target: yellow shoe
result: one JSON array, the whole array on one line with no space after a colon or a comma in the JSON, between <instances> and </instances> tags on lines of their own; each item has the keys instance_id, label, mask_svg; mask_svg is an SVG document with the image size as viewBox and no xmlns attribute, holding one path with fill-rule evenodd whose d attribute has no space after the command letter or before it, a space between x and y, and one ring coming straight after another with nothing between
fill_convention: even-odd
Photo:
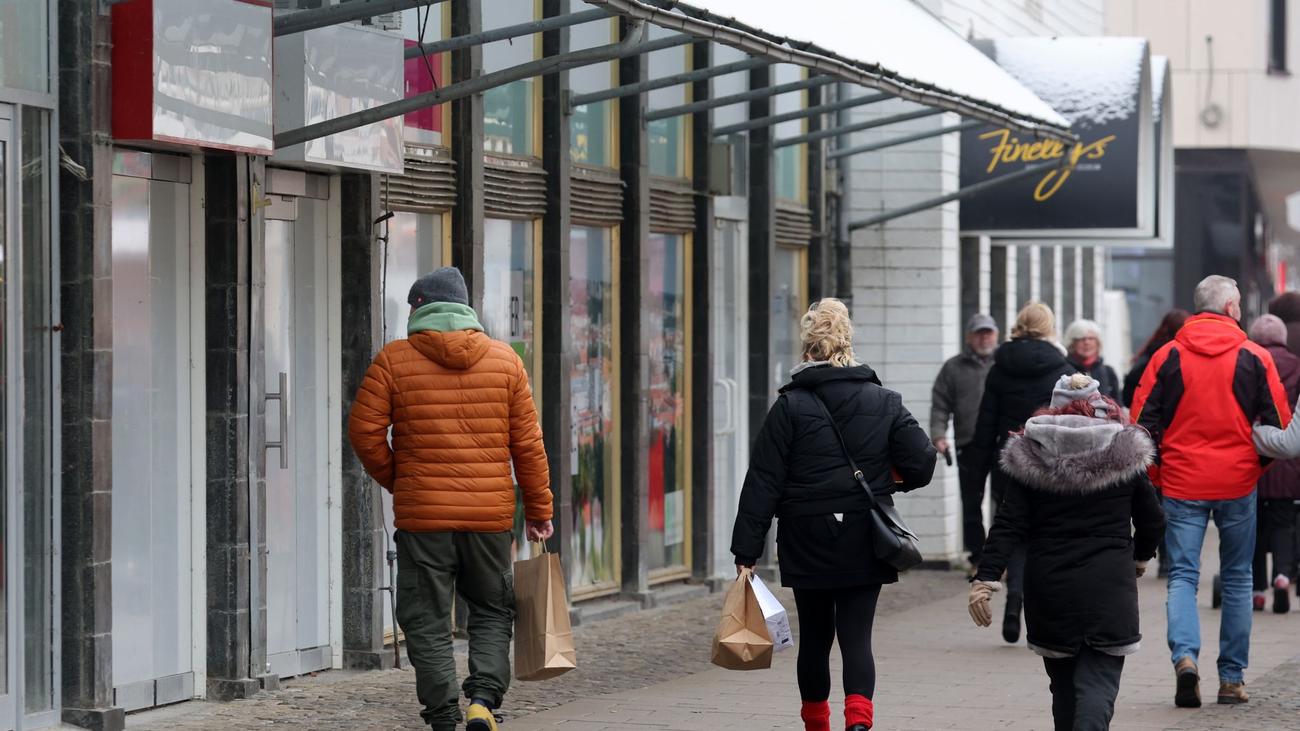
<instances>
[{"instance_id":1,"label":"yellow shoe","mask_svg":"<svg viewBox=\"0 0 1300 731\"><path fill-rule=\"evenodd\" d=\"M498 731L498 726L495 718L491 710L481 704L475 703L469 706L466 715L466 731Z\"/></svg>"}]
</instances>

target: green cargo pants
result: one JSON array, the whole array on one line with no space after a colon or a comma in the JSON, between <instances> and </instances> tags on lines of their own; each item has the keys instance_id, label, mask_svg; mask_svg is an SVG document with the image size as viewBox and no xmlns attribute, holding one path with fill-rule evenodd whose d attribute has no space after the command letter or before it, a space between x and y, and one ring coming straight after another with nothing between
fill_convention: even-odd
<instances>
[{"instance_id":1,"label":"green cargo pants","mask_svg":"<svg viewBox=\"0 0 1300 731\"><path fill-rule=\"evenodd\" d=\"M454 595L459 594L468 605L469 675L462 688L467 699L479 698L498 708L508 688L511 675L510 650L515 614L511 551L512 533L460 533L440 532L418 533L398 531L396 535L398 562L396 619L405 636L410 661L416 672L417 697L424 708L420 716L437 731L454 729L462 718L458 704L452 638Z\"/></svg>"}]
</instances>

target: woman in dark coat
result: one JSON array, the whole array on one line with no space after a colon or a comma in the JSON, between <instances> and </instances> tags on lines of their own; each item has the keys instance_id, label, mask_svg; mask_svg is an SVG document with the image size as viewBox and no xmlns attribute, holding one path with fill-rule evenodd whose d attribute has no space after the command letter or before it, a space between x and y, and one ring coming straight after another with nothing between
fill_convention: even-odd
<instances>
[{"instance_id":1,"label":"woman in dark coat","mask_svg":"<svg viewBox=\"0 0 1300 731\"><path fill-rule=\"evenodd\" d=\"M1295 578L1296 500L1300 498L1300 460L1288 459L1276 462L1259 480L1257 517L1258 525L1256 548L1253 570L1254 588L1253 606L1257 612L1265 608L1268 587L1273 589L1273 613L1286 614L1290 609L1289 589ZM1250 340L1268 349L1275 362L1279 378L1286 389L1289 403L1295 403L1300 393L1300 358L1288 350L1289 333L1286 324L1275 315L1265 314L1252 322L1249 329ZM1270 552L1273 557L1273 571L1268 573L1267 558Z\"/></svg>"},{"instance_id":2,"label":"woman in dark coat","mask_svg":"<svg viewBox=\"0 0 1300 731\"><path fill-rule=\"evenodd\" d=\"M779 516L778 555L782 584L794 590L800 629L797 675L803 705L801 715L807 731L830 731L830 650L838 635L844 665L845 729L863 731L872 727L874 711L875 668L871 647L871 631L881 585L896 582L897 571L874 557L869 523L870 499L855 479L835 431L836 425L879 502L893 504L889 493L927 486L935 468L936 452L928 437L894 392L883 388L873 369L855 362L851 345L852 327L846 307L838 300L824 299L813 306L800 322L804 359L769 411L753 447L733 532L732 549L738 567L752 567L762 554L772 519ZM817 398L821 399L835 423L829 423Z\"/></svg>"},{"instance_id":3,"label":"woman in dark coat","mask_svg":"<svg viewBox=\"0 0 1300 731\"><path fill-rule=\"evenodd\" d=\"M1021 429L1028 418L1050 402L1054 386L1061 376L1075 373L1075 369L1069 365L1061 348L1054 342L1055 322L1051 309L1043 304L1034 302L1026 305L1018 315L1010 341L1000 346L995 355L994 364L987 375L973 442L966 448L979 475L991 475L991 491L995 515L1006 491L1008 479L995 463L995 458L1009 434ZM1008 643L1018 643L1021 629L1023 548L1013 555L1007 566L1008 593L1004 613L1002 633Z\"/></svg>"},{"instance_id":4,"label":"woman in dark coat","mask_svg":"<svg viewBox=\"0 0 1300 731\"><path fill-rule=\"evenodd\" d=\"M1139 650L1140 637L1136 578L1142 576L1165 529L1165 517L1146 473L1156 449L1143 428L1125 424L1118 403L1097 394L1098 382L1080 374L1062 379L1050 408L1027 421L1024 431L1009 438L1001 454L1001 466L1010 479L1007 494L991 529L969 601L971 616L979 626L991 625L990 595L1000 589L998 578L1016 546L1027 543L1029 550L1025 578L1028 645L1043 658L1050 684L1056 731L1100 731L1109 728L1125 656Z\"/></svg>"},{"instance_id":5,"label":"woman in dark coat","mask_svg":"<svg viewBox=\"0 0 1300 731\"><path fill-rule=\"evenodd\" d=\"M1126 408L1131 406L1137 387L1151 359L1157 351L1172 340L1190 315L1186 310L1175 309L1168 312L1162 319L1160 324L1147 341L1133 358L1131 368L1124 378L1122 394L1122 403Z\"/></svg>"}]
</instances>

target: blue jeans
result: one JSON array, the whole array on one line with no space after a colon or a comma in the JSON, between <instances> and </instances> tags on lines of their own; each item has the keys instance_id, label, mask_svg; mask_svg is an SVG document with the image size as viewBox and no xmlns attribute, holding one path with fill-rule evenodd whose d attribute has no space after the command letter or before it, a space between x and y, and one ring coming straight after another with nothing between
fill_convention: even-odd
<instances>
[{"instance_id":1,"label":"blue jeans","mask_svg":"<svg viewBox=\"0 0 1300 731\"><path fill-rule=\"evenodd\" d=\"M1200 557L1208 521L1212 517L1219 531L1220 571L1223 586L1218 669L1220 681L1241 682L1248 662L1252 615L1252 562L1256 536L1256 495L1253 494L1235 500L1189 501L1164 497L1163 504L1167 519L1166 539L1170 564L1167 605L1168 641L1174 664L1182 657L1198 658L1201 636L1196 597L1200 571Z\"/></svg>"}]
</instances>

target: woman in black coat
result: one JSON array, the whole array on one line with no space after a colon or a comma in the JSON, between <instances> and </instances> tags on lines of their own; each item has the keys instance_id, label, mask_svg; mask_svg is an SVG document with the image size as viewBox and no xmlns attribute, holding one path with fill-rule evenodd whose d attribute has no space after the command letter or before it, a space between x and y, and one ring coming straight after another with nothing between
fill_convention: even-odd
<instances>
[{"instance_id":1,"label":"woman in black coat","mask_svg":"<svg viewBox=\"0 0 1300 731\"><path fill-rule=\"evenodd\" d=\"M989 535L969 603L972 618L982 627L991 624L990 595L999 589L998 578L1016 546L1027 542L1029 549L1025 578L1028 647L1043 657L1050 683L1056 731L1098 731L1109 728L1125 656L1138 650L1140 639L1136 578L1142 575L1164 532L1165 518L1146 471L1156 452L1150 438L1142 428L1124 423L1118 403L1097 394L1097 381L1082 375L1064 378L1050 409L1028 420L1023 432L1009 438L999 460L1011 483Z\"/></svg>"},{"instance_id":2,"label":"woman in black coat","mask_svg":"<svg viewBox=\"0 0 1300 731\"><path fill-rule=\"evenodd\" d=\"M1080 319L1071 323L1067 328L1063 339L1067 352L1067 360L1076 370L1098 381L1100 394L1118 402L1121 397L1122 390L1118 375L1102 358L1102 336L1100 328L1096 322L1086 319Z\"/></svg>"},{"instance_id":3,"label":"woman in black coat","mask_svg":"<svg viewBox=\"0 0 1300 731\"><path fill-rule=\"evenodd\" d=\"M979 476L991 474L992 503L995 515L1003 499L1009 481L995 463L996 456L1009 434L1021 429L1028 418L1050 402L1054 386L1061 376L1075 373L1075 369L1067 362L1063 351L1052 339L1055 334L1055 320L1051 309L1044 304L1031 302L1020 311L1012 332L1012 339L997 349L993 365L986 378L974 439L966 450ZM1008 591L1001 634L1008 643L1018 643L1021 629L1023 548L1013 555L1007 566Z\"/></svg>"},{"instance_id":4,"label":"woman in black coat","mask_svg":"<svg viewBox=\"0 0 1300 731\"><path fill-rule=\"evenodd\" d=\"M779 516L778 556L782 585L793 588L798 611L800 635L797 675L803 704L801 715L807 731L830 731L830 651L837 634L844 663L845 729L861 731L872 727L875 668L871 647L872 622L882 585L898 581L897 571L874 557L870 529L871 500L855 479L835 431L836 425L879 502L893 504L889 493L927 486L935 468L936 453L928 436L902 404L899 394L883 388L873 369L855 362L851 346L852 326L846 307L836 299L824 299L814 305L800 322L804 359L771 408L756 439L740 499L731 547L738 567L752 567L762 554L772 519ZM835 422L827 421L819 397Z\"/></svg>"}]
</instances>

